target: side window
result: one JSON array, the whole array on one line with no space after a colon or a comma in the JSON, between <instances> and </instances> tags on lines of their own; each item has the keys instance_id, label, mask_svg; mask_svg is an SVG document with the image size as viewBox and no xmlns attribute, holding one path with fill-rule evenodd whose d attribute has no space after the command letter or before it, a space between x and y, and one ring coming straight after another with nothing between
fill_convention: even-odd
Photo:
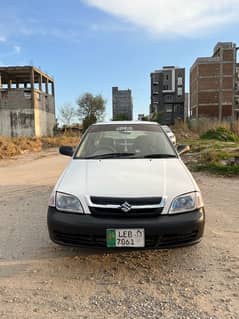
<instances>
[{"instance_id":1,"label":"side window","mask_svg":"<svg viewBox=\"0 0 239 319\"><path fill-rule=\"evenodd\" d=\"M180 87L178 87L177 91L177 95L180 96L184 95L183 94L183 89Z\"/></svg>"}]
</instances>

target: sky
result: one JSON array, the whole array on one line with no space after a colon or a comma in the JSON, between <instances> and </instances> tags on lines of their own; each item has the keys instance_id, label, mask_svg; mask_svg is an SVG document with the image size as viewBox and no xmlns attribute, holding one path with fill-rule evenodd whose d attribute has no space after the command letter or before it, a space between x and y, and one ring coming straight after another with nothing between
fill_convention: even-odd
<instances>
[{"instance_id":1,"label":"sky","mask_svg":"<svg viewBox=\"0 0 239 319\"><path fill-rule=\"evenodd\" d=\"M0 66L17 65L33 65L40 68L45 72L54 77L56 88L56 109L67 103L75 105L78 97L86 92L102 95L107 101L106 116L107 121L112 118L112 86L117 86L121 89L132 89L134 109L134 119L140 113L148 114L150 101L150 73L156 69L160 69L165 65L174 65L186 68L186 90L189 86L189 69L197 57L211 56L214 47L218 41L235 42L239 45L239 0L67 0L43 0L39 1L25 0L12 0L4 1L0 0Z\"/></svg>"}]
</instances>

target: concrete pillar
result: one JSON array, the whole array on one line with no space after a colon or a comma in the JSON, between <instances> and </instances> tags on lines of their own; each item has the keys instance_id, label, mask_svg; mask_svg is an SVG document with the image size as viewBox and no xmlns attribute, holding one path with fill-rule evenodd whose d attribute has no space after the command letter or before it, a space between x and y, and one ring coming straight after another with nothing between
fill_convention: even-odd
<instances>
[{"instance_id":1,"label":"concrete pillar","mask_svg":"<svg viewBox=\"0 0 239 319\"><path fill-rule=\"evenodd\" d=\"M48 79L46 77L46 94L50 93L49 92L48 87L49 82L48 84Z\"/></svg>"},{"instance_id":2,"label":"concrete pillar","mask_svg":"<svg viewBox=\"0 0 239 319\"><path fill-rule=\"evenodd\" d=\"M35 91L34 90L34 70L32 70L30 76L31 86L31 90Z\"/></svg>"},{"instance_id":3,"label":"concrete pillar","mask_svg":"<svg viewBox=\"0 0 239 319\"><path fill-rule=\"evenodd\" d=\"M16 82L16 88L19 89L19 82Z\"/></svg>"},{"instance_id":4,"label":"concrete pillar","mask_svg":"<svg viewBox=\"0 0 239 319\"><path fill-rule=\"evenodd\" d=\"M35 80L34 69L32 68L30 76L31 88L32 105L33 108L35 108L35 104L34 91L34 82Z\"/></svg>"},{"instance_id":5,"label":"concrete pillar","mask_svg":"<svg viewBox=\"0 0 239 319\"><path fill-rule=\"evenodd\" d=\"M8 82L8 89L9 91L12 87L12 80L9 79Z\"/></svg>"},{"instance_id":6,"label":"concrete pillar","mask_svg":"<svg viewBox=\"0 0 239 319\"><path fill-rule=\"evenodd\" d=\"M52 95L55 96L55 89L54 82L51 83L52 87Z\"/></svg>"},{"instance_id":7,"label":"concrete pillar","mask_svg":"<svg viewBox=\"0 0 239 319\"><path fill-rule=\"evenodd\" d=\"M42 74L40 74L39 77L39 90L42 91Z\"/></svg>"}]
</instances>

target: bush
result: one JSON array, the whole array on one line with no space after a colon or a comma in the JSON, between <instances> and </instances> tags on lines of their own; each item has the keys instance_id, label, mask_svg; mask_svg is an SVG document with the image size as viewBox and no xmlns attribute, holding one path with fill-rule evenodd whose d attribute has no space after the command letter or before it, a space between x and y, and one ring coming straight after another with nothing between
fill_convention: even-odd
<instances>
[{"instance_id":1,"label":"bush","mask_svg":"<svg viewBox=\"0 0 239 319\"><path fill-rule=\"evenodd\" d=\"M238 142L239 140L239 136L233 132L225 128L221 127L213 129L208 130L206 133L205 133L200 136L201 139L213 139L221 141L225 141Z\"/></svg>"}]
</instances>

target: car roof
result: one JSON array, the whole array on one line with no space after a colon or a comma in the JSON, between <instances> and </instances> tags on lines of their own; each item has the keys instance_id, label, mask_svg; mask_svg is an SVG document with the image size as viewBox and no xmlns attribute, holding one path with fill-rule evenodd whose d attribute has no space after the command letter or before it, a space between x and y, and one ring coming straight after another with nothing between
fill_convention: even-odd
<instances>
[{"instance_id":1,"label":"car roof","mask_svg":"<svg viewBox=\"0 0 239 319\"><path fill-rule=\"evenodd\" d=\"M156 122L142 121L110 121L106 122L98 122L92 125L110 125L114 124L127 125L137 124L144 125L158 125L160 124Z\"/></svg>"}]
</instances>

